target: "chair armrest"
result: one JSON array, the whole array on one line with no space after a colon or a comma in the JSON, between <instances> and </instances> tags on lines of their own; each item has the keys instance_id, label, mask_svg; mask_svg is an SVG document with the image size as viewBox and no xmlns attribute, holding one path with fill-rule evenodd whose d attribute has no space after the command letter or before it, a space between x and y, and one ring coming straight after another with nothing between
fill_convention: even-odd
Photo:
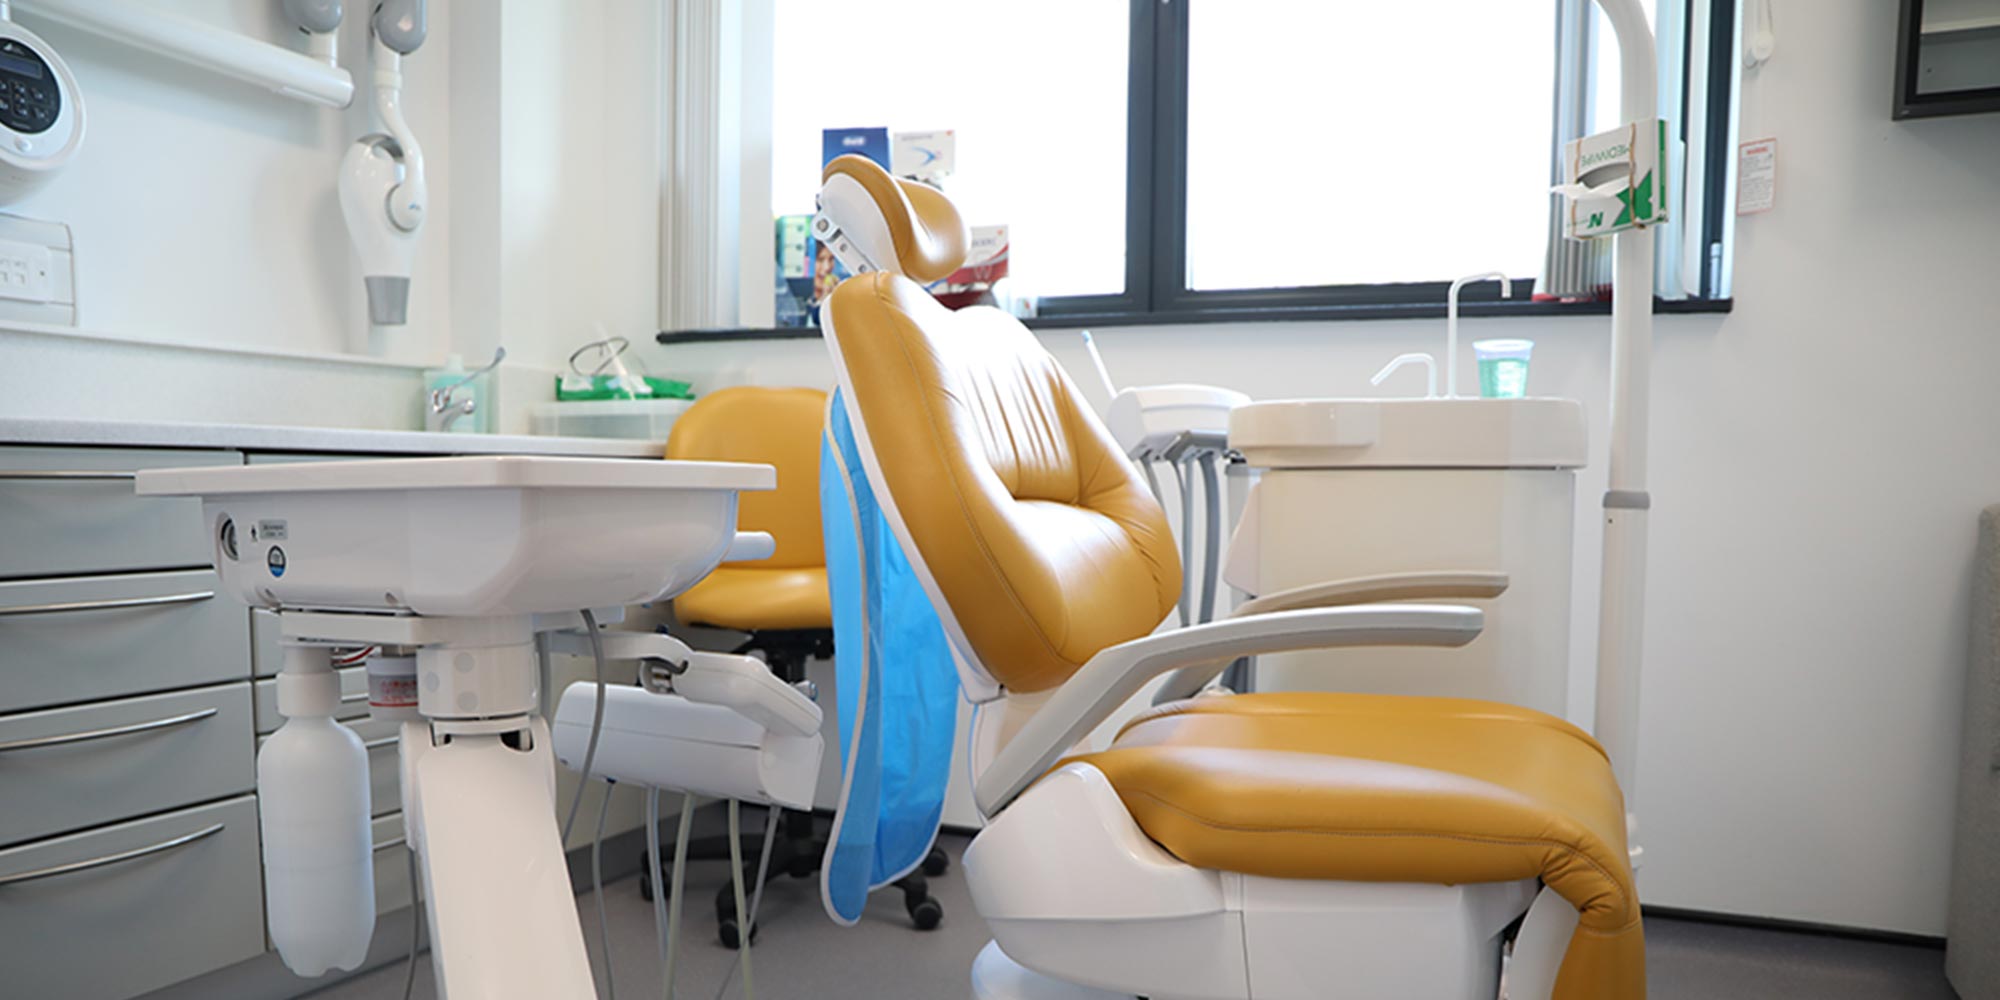
<instances>
[{"instance_id":1,"label":"chair armrest","mask_svg":"<svg viewBox=\"0 0 2000 1000\"><path fill-rule=\"evenodd\" d=\"M1178 670L1197 690L1236 657L1294 650L1386 645L1457 647L1476 639L1483 625L1483 612L1467 607L1416 605L1371 605L1355 607L1297 610L1211 622L1148 636L1102 650L1075 673L1002 749L976 783L975 800L983 815L991 816L1015 798L1086 735L1153 678Z\"/></svg>"},{"instance_id":2,"label":"chair armrest","mask_svg":"<svg viewBox=\"0 0 2000 1000\"><path fill-rule=\"evenodd\" d=\"M1231 617L1237 617L1308 608L1445 599L1488 599L1500 596L1509 587L1510 579L1506 573L1463 571L1442 571L1387 574L1321 582L1262 595L1237 606Z\"/></svg>"}]
</instances>

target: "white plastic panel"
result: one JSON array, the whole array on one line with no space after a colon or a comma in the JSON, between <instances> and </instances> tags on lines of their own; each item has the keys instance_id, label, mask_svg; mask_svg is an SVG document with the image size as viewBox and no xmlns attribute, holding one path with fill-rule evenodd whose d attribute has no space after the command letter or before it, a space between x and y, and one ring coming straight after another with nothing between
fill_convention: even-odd
<instances>
[{"instance_id":1,"label":"white plastic panel","mask_svg":"<svg viewBox=\"0 0 2000 1000\"><path fill-rule=\"evenodd\" d=\"M1257 518L1233 544L1256 548L1257 593L1270 593L1331 580L1411 572L1490 572L1507 574L1510 586L1498 599L1459 601L1487 612L1484 633L1462 649L1362 649L1274 654L1258 658L1257 679L1259 690L1324 690L1478 698L1525 706L1559 716L1568 716L1574 474L1564 470L1402 469L1287 469L1266 471L1257 489Z\"/></svg>"},{"instance_id":2,"label":"white plastic panel","mask_svg":"<svg viewBox=\"0 0 2000 1000\"><path fill-rule=\"evenodd\" d=\"M1229 442L1253 466L1268 468L1578 468L1586 463L1586 427L1580 402L1551 398L1504 399L1457 398L1453 399L1318 399L1269 401L1246 404L1231 411Z\"/></svg>"}]
</instances>

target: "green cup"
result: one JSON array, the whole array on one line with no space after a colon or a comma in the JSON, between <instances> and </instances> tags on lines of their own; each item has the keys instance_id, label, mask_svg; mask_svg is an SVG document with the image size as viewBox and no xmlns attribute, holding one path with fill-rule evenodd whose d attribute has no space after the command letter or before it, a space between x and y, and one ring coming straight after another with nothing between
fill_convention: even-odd
<instances>
[{"instance_id":1,"label":"green cup","mask_svg":"<svg viewBox=\"0 0 2000 1000\"><path fill-rule=\"evenodd\" d=\"M1473 346L1477 363L1481 397L1486 398L1525 398L1533 341L1524 339L1491 339L1474 342Z\"/></svg>"}]
</instances>

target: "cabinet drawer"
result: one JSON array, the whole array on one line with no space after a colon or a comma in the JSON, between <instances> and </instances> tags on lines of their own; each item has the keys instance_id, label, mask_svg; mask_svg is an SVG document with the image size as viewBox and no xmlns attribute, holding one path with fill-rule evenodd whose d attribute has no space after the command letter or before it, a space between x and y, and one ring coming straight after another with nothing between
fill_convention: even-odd
<instances>
[{"instance_id":1,"label":"cabinet drawer","mask_svg":"<svg viewBox=\"0 0 2000 1000\"><path fill-rule=\"evenodd\" d=\"M220 579L210 570L49 580L0 582L0 713L248 678L249 672L248 632L244 608L218 593Z\"/></svg>"},{"instance_id":2,"label":"cabinet drawer","mask_svg":"<svg viewBox=\"0 0 2000 1000\"><path fill-rule=\"evenodd\" d=\"M143 498L135 495L132 473L139 469L242 464L242 454L232 451L201 451L0 447L0 579L204 566L213 564L213 544L203 524L199 500L192 498Z\"/></svg>"},{"instance_id":3,"label":"cabinet drawer","mask_svg":"<svg viewBox=\"0 0 2000 1000\"><path fill-rule=\"evenodd\" d=\"M371 815L377 817L400 811L400 759L398 741L401 723L360 718L341 722L361 736L368 753ZM260 750L267 737L258 736L257 744Z\"/></svg>"},{"instance_id":4,"label":"cabinet drawer","mask_svg":"<svg viewBox=\"0 0 2000 1000\"><path fill-rule=\"evenodd\" d=\"M241 683L0 717L0 803L0 844L10 844L250 791L255 783L249 683Z\"/></svg>"},{"instance_id":5,"label":"cabinet drawer","mask_svg":"<svg viewBox=\"0 0 2000 1000\"><path fill-rule=\"evenodd\" d=\"M376 897L376 911L378 915L410 906L413 899L409 874L409 862L402 813L396 812L374 818L372 822L372 836L374 848L374 877Z\"/></svg>"},{"instance_id":6,"label":"cabinet drawer","mask_svg":"<svg viewBox=\"0 0 2000 1000\"><path fill-rule=\"evenodd\" d=\"M341 697L335 717L342 721L369 717L368 691L365 667L357 666L336 671L339 676ZM255 723L257 735L267 735L277 729L285 719L278 711L276 678L257 679L254 686Z\"/></svg>"},{"instance_id":7,"label":"cabinet drawer","mask_svg":"<svg viewBox=\"0 0 2000 1000\"><path fill-rule=\"evenodd\" d=\"M246 797L0 850L0 990L9 996L74 1000L121 1000L257 956L265 950L255 796Z\"/></svg>"}]
</instances>

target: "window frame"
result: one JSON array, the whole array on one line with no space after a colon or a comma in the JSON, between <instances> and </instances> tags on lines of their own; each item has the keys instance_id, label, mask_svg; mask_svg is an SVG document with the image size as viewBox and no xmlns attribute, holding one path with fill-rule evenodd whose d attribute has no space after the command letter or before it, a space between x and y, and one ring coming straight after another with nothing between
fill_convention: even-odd
<instances>
[{"instance_id":1,"label":"window frame","mask_svg":"<svg viewBox=\"0 0 2000 1000\"><path fill-rule=\"evenodd\" d=\"M1125 289L1121 293L1043 298L1038 304L1038 325L1178 323L1426 316L1441 310L1452 279L1392 283L1202 290L1187 287L1187 127L1190 0L1131 0L1128 90ZM1528 294L1502 301L1495 282L1467 286L1460 295L1467 315L1589 309L1592 304L1530 303ZM1735 0L1709 0L1714 11L1709 66L1716 71L1733 65ZM1707 121L1710 131L1729 122L1733 76L1717 71L1710 81ZM1713 196L1688 228L1699 231L1704 247L1720 243L1726 210ZM1657 304L1665 311L1727 311L1728 300L1715 298L1709 268L1703 267L1701 298ZM1720 181L1728 171L1725 143L1710 143L1707 163L1689 165ZM1537 275L1514 276L1515 283L1532 289ZM1688 115L1677 124L1685 139ZM1690 58L1681 66L1684 76L1694 63ZM1700 0L1685 0L1691 10Z\"/></svg>"}]
</instances>

